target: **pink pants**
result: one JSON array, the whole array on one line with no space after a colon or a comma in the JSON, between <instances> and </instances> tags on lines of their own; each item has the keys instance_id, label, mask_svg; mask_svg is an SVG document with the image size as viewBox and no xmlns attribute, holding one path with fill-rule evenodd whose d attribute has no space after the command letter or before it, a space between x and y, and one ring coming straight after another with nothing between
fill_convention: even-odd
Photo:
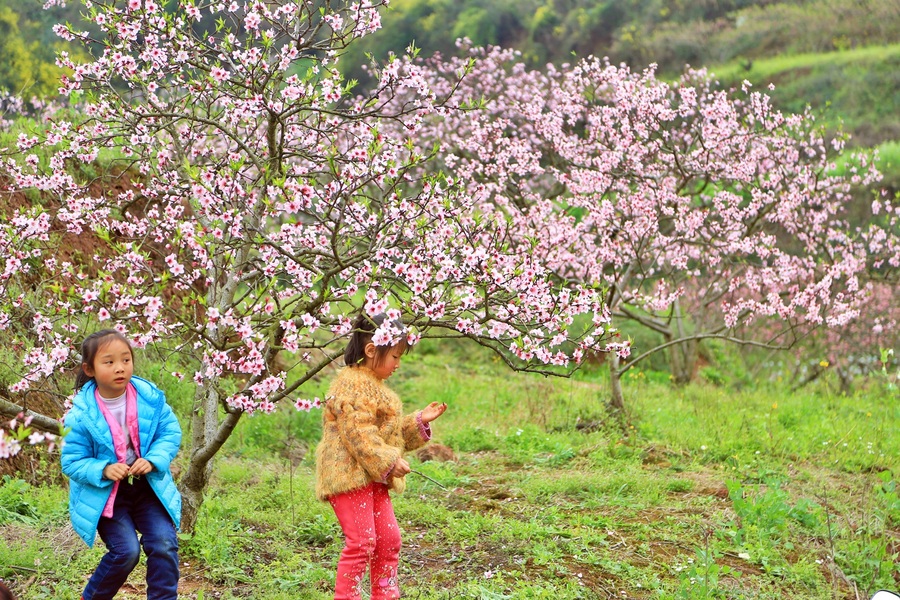
<instances>
[{"instance_id":1,"label":"pink pants","mask_svg":"<svg viewBox=\"0 0 900 600\"><path fill-rule=\"evenodd\" d=\"M371 590L371 600L393 600L401 597L397 580L397 571L401 541L399 529L386 484L372 483L366 487L337 495L329 499L345 536L345 545L338 563L334 600L355 600L361 598L361 590L366 571L370 566Z\"/></svg>"}]
</instances>

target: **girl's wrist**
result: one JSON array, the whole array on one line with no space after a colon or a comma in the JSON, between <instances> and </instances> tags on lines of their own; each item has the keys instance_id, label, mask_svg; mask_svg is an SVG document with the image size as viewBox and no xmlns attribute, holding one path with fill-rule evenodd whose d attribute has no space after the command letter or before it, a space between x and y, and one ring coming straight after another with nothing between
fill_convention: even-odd
<instances>
[{"instance_id":1,"label":"girl's wrist","mask_svg":"<svg viewBox=\"0 0 900 600\"><path fill-rule=\"evenodd\" d=\"M426 441L430 441L432 434L431 429L429 423L424 420L422 415L423 411L417 411L416 416L416 420L419 430L420 436Z\"/></svg>"}]
</instances>

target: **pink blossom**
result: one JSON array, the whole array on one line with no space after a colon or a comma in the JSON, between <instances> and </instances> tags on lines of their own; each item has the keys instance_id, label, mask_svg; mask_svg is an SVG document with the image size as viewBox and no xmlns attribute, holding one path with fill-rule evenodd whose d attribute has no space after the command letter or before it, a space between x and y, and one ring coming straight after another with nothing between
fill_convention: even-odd
<instances>
[{"instance_id":1,"label":"pink blossom","mask_svg":"<svg viewBox=\"0 0 900 600\"><path fill-rule=\"evenodd\" d=\"M228 79L228 72L223 68L219 67L215 67L211 69L210 74L215 81L221 83Z\"/></svg>"},{"instance_id":2,"label":"pink blossom","mask_svg":"<svg viewBox=\"0 0 900 600\"><path fill-rule=\"evenodd\" d=\"M20 450L20 445L18 440L14 438L8 437L5 430L0 429L0 459L6 459L18 454Z\"/></svg>"}]
</instances>

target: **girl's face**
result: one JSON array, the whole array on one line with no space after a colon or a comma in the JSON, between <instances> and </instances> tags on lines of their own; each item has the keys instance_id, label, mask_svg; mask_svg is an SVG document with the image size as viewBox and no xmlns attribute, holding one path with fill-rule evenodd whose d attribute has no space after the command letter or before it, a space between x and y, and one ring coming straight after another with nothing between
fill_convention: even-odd
<instances>
[{"instance_id":1,"label":"girl's face","mask_svg":"<svg viewBox=\"0 0 900 600\"><path fill-rule=\"evenodd\" d=\"M133 374L133 358L132 351L129 345L121 340L115 338L99 348L93 360L93 364L82 363L82 368L87 375L94 378L100 394L103 398L112 399L117 398L123 394Z\"/></svg>"},{"instance_id":2,"label":"girl's face","mask_svg":"<svg viewBox=\"0 0 900 600\"><path fill-rule=\"evenodd\" d=\"M382 380L388 379L400 365L403 349L400 345L396 345L389 350L378 360L376 353L376 346L370 342L365 349L366 358L363 364L372 370L377 377Z\"/></svg>"}]
</instances>

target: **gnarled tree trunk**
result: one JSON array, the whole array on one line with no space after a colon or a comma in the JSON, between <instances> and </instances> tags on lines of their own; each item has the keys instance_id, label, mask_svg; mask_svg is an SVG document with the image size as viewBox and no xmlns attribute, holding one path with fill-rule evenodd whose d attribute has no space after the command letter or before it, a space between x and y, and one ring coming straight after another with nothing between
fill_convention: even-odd
<instances>
[{"instance_id":1,"label":"gnarled tree trunk","mask_svg":"<svg viewBox=\"0 0 900 600\"><path fill-rule=\"evenodd\" d=\"M203 502L205 490L212 472L214 456L232 433L243 413L239 411L227 413L223 420L219 421L220 402L219 395L213 387L198 388L191 417L192 427L190 454L187 470L178 482L183 502L181 528L183 532L192 533L196 524L198 515Z\"/></svg>"}]
</instances>

